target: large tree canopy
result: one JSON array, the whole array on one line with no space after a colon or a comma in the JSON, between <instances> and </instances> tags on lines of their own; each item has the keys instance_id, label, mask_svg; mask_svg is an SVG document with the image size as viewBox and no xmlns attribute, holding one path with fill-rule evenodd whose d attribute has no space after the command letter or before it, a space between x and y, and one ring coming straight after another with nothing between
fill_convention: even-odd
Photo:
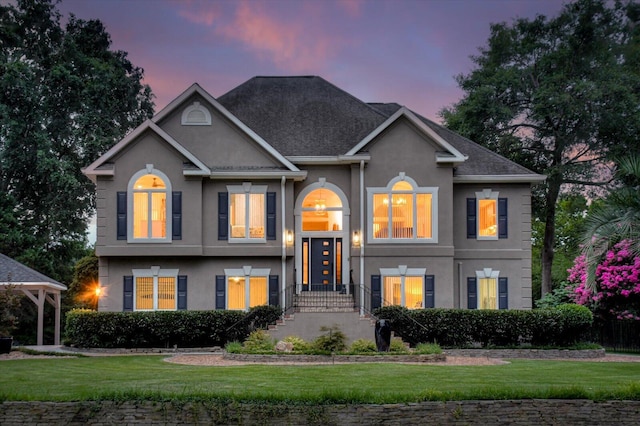
<instances>
[{"instance_id":1,"label":"large tree canopy","mask_svg":"<svg viewBox=\"0 0 640 426\"><path fill-rule=\"evenodd\" d=\"M534 189L534 213L545 225L542 252L542 295L550 291L554 246L556 203L561 192L569 187L578 188L606 184L610 177L607 172L611 159L621 153L640 150L638 139L640 132L640 5L635 2L623 3L603 0L579 0L565 6L559 16L552 19L540 16L532 20L518 19L511 24L502 23L492 25L487 47L480 49L480 54L471 58L477 66L471 73L457 77L457 82L465 93L462 101L440 112L447 126L533 170L547 175L547 181Z\"/></svg>"},{"instance_id":2,"label":"large tree canopy","mask_svg":"<svg viewBox=\"0 0 640 426\"><path fill-rule=\"evenodd\" d=\"M75 261L85 253L87 221L94 209L94 187L80 171L127 133L153 114L151 89L142 83L143 70L131 64L125 52L110 50L111 40L102 23L95 20L86 21L70 16L63 28L55 0L18 0L16 5L0 6L0 251L25 263L54 278L68 282Z\"/></svg>"}]
</instances>

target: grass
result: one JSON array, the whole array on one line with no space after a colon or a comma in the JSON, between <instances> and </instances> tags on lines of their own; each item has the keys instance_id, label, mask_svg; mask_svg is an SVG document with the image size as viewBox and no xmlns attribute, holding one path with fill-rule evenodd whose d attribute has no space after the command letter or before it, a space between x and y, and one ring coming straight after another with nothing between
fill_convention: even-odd
<instances>
[{"instance_id":1,"label":"grass","mask_svg":"<svg viewBox=\"0 0 640 426\"><path fill-rule=\"evenodd\" d=\"M456 366L385 364L357 364L310 366L288 366L254 365L226 367L189 366L164 362L162 356L110 356L100 357L13 360L0 362L0 400L76 401L81 400L152 400L165 401L228 400L262 402L285 402L298 404L347 403L401 403L431 400L504 399L556 398L604 400L609 399L640 400L640 363L613 363L554 361L512 360L510 364L491 366Z\"/></svg>"}]
</instances>

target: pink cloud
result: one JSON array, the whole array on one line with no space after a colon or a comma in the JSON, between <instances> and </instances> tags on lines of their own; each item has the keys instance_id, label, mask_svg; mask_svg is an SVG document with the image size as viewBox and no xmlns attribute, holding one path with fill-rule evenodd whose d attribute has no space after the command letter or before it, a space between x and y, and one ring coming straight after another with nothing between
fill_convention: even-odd
<instances>
[{"instance_id":1,"label":"pink cloud","mask_svg":"<svg viewBox=\"0 0 640 426\"><path fill-rule=\"evenodd\" d=\"M334 56L336 47L340 44L330 36L314 30L313 27L306 27L301 24L301 19L287 19L283 16L279 19L269 15L259 2L243 2L238 3L234 19L230 23L219 28L218 32L228 38L243 43L248 50L256 54L262 59L270 60L280 68L293 72L316 71L323 66L330 57Z\"/></svg>"}]
</instances>

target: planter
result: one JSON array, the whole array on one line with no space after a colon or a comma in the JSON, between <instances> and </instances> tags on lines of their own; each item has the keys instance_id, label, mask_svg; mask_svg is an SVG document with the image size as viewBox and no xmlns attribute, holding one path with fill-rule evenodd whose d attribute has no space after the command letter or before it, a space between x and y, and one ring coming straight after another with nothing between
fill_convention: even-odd
<instances>
[{"instance_id":1,"label":"planter","mask_svg":"<svg viewBox=\"0 0 640 426\"><path fill-rule=\"evenodd\" d=\"M10 353L12 345L13 339L12 337L0 337L0 354L6 353Z\"/></svg>"}]
</instances>

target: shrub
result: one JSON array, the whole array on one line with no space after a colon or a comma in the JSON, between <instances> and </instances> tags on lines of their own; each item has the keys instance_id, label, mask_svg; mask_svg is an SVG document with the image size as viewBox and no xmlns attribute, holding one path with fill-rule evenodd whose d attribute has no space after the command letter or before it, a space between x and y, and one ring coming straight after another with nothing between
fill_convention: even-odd
<instances>
[{"instance_id":1,"label":"shrub","mask_svg":"<svg viewBox=\"0 0 640 426\"><path fill-rule=\"evenodd\" d=\"M266 331L260 329L252 332L250 334L244 342L243 345L245 352L255 353L264 352L270 352L274 351L274 343L270 336Z\"/></svg>"},{"instance_id":2,"label":"shrub","mask_svg":"<svg viewBox=\"0 0 640 426\"><path fill-rule=\"evenodd\" d=\"M297 336L287 336L282 340L285 342L291 343L293 346L293 351L296 352L303 352L307 351L310 347L310 344L301 338Z\"/></svg>"},{"instance_id":3,"label":"shrub","mask_svg":"<svg viewBox=\"0 0 640 426\"><path fill-rule=\"evenodd\" d=\"M410 352L405 343L402 339L398 338L393 338L390 343L389 350L389 352L396 354L407 354Z\"/></svg>"},{"instance_id":4,"label":"shrub","mask_svg":"<svg viewBox=\"0 0 640 426\"><path fill-rule=\"evenodd\" d=\"M377 349L376 345L373 340L367 339L357 339L350 345L349 353L357 354L361 354L376 353Z\"/></svg>"},{"instance_id":5,"label":"shrub","mask_svg":"<svg viewBox=\"0 0 640 426\"><path fill-rule=\"evenodd\" d=\"M79 347L113 348L120 347L130 348L137 347L145 348L154 347L199 347L224 346L227 342L244 340L249 334L247 327L238 327L247 314L239 311L182 311L130 312L99 312L83 309L75 309L66 314L66 334L65 343Z\"/></svg>"},{"instance_id":6,"label":"shrub","mask_svg":"<svg viewBox=\"0 0 640 426\"><path fill-rule=\"evenodd\" d=\"M225 347L226 352L231 353L241 353L243 352L243 348L242 343L241 343L237 341L233 341L226 344Z\"/></svg>"},{"instance_id":7,"label":"shrub","mask_svg":"<svg viewBox=\"0 0 640 426\"><path fill-rule=\"evenodd\" d=\"M346 337L336 324L330 327L322 326L319 330L324 333L316 338L313 343L313 349L334 353L338 352L342 352L346 350Z\"/></svg>"},{"instance_id":8,"label":"shrub","mask_svg":"<svg viewBox=\"0 0 640 426\"><path fill-rule=\"evenodd\" d=\"M442 347L468 347L478 345L482 346L515 347L525 344L540 346L571 346L578 342L587 340L593 318L588 312L576 305L571 304L554 308L530 310L487 310L441 309L410 310L395 306L379 308L373 313L380 318L388 319L395 334L414 347L418 344L438 342Z\"/></svg>"},{"instance_id":9,"label":"shrub","mask_svg":"<svg viewBox=\"0 0 640 426\"><path fill-rule=\"evenodd\" d=\"M442 350L440 346L436 343L420 343L414 348L413 353L418 354L426 355L437 354L441 354Z\"/></svg>"}]
</instances>

